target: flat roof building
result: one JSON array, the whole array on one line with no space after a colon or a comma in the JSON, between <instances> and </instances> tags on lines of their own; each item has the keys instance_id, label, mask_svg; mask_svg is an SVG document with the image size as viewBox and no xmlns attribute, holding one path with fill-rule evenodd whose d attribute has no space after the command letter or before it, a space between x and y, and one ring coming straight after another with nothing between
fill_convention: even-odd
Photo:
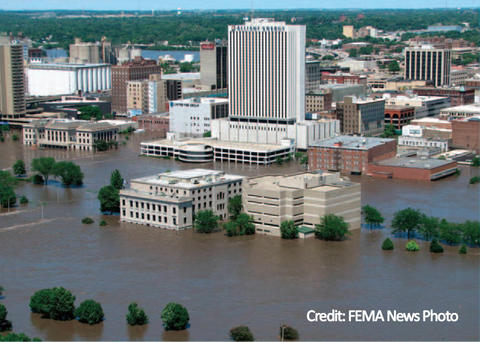
<instances>
[{"instance_id":1,"label":"flat roof building","mask_svg":"<svg viewBox=\"0 0 480 342\"><path fill-rule=\"evenodd\" d=\"M193 227L194 214L202 210L211 210L223 220L228 218L228 200L234 196L241 195L243 176L231 175L221 171L201 169L191 169L160 173L154 175L130 180L130 188L120 191L120 217L121 221L157 227L166 229L181 230Z\"/></svg>"},{"instance_id":2,"label":"flat roof building","mask_svg":"<svg viewBox=\"0 0 480 342\"><path fill-rule=\"evenodd\" d=\"M368 164L371 162L393 157L396 155L396 139L351 136L343 135L314 143L308 150L308 154L309 170L318 170L339 171L343 173L352 173L357 174L368 172Z\"/></svg>"},{"instance_id":3,"label":"flat roof building","mask_svg":"<svg viewBox=\"0 0 480 342\"><path fill-rule=\"evenodd\" d=\"M338 173L320 172L309 172L290 175L252 177L243 182L242 201L245 212L252 217L257 233L277 236L281 236L280 227L281 223L288 220L293 221L296 226L314 229L324 215L333 214L343 217L349 225L349 229L360 229L361 217L361 187L359 183L355 183L340 177Z\"/></svg>"},{"instance_id":4,"label":"flat roof building","mask_svg":"<svg viewBox=\"0 0 480 342\"><path fill-rule=\"evenodd\" d=\"M379 135L384 132L385 118L385 100L381 99L362 99L350 96L346 96L343 102L337 102L337 117L341 123L341 132L344 134L371 135Z\"/></svg>"},{"instance_id":5,"label":"flat roof building","mask_svg":"<svg viewBox=\"0 0 480 342\"><path fill-rule=\"evenodd\" d=\"M23 46L14 44L0 44L0 118L5 119L14 119L24 117L26 113L25 90L23 54Z\"/></svg>"}]
</instances>

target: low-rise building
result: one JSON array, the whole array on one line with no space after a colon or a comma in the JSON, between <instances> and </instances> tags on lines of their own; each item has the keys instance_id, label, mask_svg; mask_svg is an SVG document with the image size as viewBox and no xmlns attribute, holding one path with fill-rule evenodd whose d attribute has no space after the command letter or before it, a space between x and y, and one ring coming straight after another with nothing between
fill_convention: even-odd
<instances>
[{"instance_id":1,"label":"low-rise building","mask_svg":"<svg viewBox=\"0 0 480 342\"><path fill-rule=\"evenodd\" d=\"M409 122L415 118L415 108L411 106L391 105L385 105L385 125L393 125L395 129L400 130L404 126L408 124Z\"/></svg>"},{"instance_id":2,"label":"low-rise building","mask_svg":"<svg viewBox=\"0 0 480 342\"><path fill-rule=\"evenodd\" d=\"M395 96L397 97L386 98L386 105L392 105L413 106L415 109L415 119L431 116L435 116L439 115L441 110L450 106L450 100L448 97L426 96Z\"/></svg>"},{"instance_id":3,"label":"low-rise building","mask_svg":"<svg viewBox=\"0 0 480 342\"><path fill-rule=\"evenodd\" d=\"M165 138L170 126L169 122L170 122L168 113L160 113L162 114L142 115L136 117L138 124L139 129L143 129L147 131L154 131L159 133L159 138Z\"/></svg>"},{"instance_id":4,"label":"low-rise building","mask_svg":"<svg viewBox=\"0 0 480 342\"><path fill-rule=\"evenodd\" d=\"M348 136L344 135L317 142L310 147L308 151L309 170L318 170L339 171L343 173L350 173L359 174L368 172L368 163L393 157L396 155L396 143L395 139Z\"/></svg>"},{"instance_id":5,"label":"low-rise building","mask_svg":"<svg viewBox=\"0 0 480 342\"><path fill-rule=\"evenodd\" d=\"M243 176L231 175L221 171L201 169L190 169L163 173L131 180L129 189L120 190L120 221L146 225L167 229L180 230L192 227L195 213L204 210L210 210L222 220L228 219L228 200L237 195L241 195Z\"/></svg>"},{"instance_id":6,"label":"low-rise building","mask_svg":"<svg viewBox=\"0 0 480 342\"><path fill-rule=\"evenodd\" d=\"M343 217L348 224L350 230L360 228L361 220L361 187L359 183L355 183L340 177L339 173L319 172L303 173L285 176L263 176L251 178L243 182L242 200L244 211L253 218L257 233L277 236L281 236L280 227L281 223L291 219L296 225L307 229L301 231L302 235L316 226L324 215L333 214Z\"/></svg>"},{"instance_id":7,"label":"low-rise building","mask_svg":"<svg viewBox=\"0 0 480 342\"><path fill-rule=\"evenodd\" d=\"M30 146L34 146L50 148L61 148L71 150L78 150L91 151L95 149L95 142L102 140L108 143L116 143L118 139L118 127L107 122L94 122L79 120L38 120L23 125L23 144Z\"/></svg>"},{"instance_id":8,"label":"low-rise building","mask_svg":"<svg viewBox=\"0 0 480 342\"><path fill-rule=\"evenodd\" d=\"M332 94L328 92L322 90L318 90L307 93L305 97L306 109L305 108L306 113L313 113L326 110L330 110L332 107Z\"/></svg>"},{"instance_id":9,"label":"low-rise building","mask_svg":"<svg viewBox=\"0 0 480 342\"><path fill-rule=\"evenodd\" d=\"M440 111L440 118L445 119L453 119L466 118L474 116L479 116L480 114L480 106L479 102L474 104L466 105L445 108Z\"/></svg>"},{"instance_id":10,"label":"low-rise building","mask_svg":"<svg viewBox=\"0 0 480 342\"><path fill-rule=\"evenodd\" d=\"M456 106L465 105L474 103L475 99L475 93L474 89L468 89L464 87L445 87L441 88L429 87L422 88L416 88L413 90L415 94L422 96L435 96L446 97L450 98L451 105Z\"/></svg>"},{"instance_id":11,"label":"low-rise building","mask_svg":"<svg viewBox=\"0 0 480 342\"><path fill-rule=\"evenodd\" d=\"M269 165L273 163L279 158L283 159L291 156L295 149L291 139L283 139L280 145L270 144L265 144L247 143L228 141L223 141L212 138L183 138L179 139L172 133L168 133L166 139L141 143L141 155L153 157L172 157L180 161L194 163L202 163L216 161L223 161L227 162L252 164Z\"/></svg>"},{"instance_id":12,"label":"low-rise building","mask_svg":"<svg viewBox=\"0 0 480 342\"><path fill-rule=\"evenodd\" d=\"M424 129L423 127L415 125L407 125L402 128L402 135L398 137L398 146L402 146L411 147L416 149L420 148L435 149L439 149L443 152L448 151L449 147L449 140L438 137L426 136L425 131L432 131L432 129Z\"/></svg>"},{"instance_id":13,"label":"low-rise building","mask_svg":"<svg viewBox=\"0 0 480 342\"><path fill-rule=\"evenodd\" d=\"M430 181L445 177L454 174L457 169L457 161L448 160L419 158L412 158L398 157L370 163L368 174L373 177L412 180Z\"/></svg>"},{"instance_id":14,"label":"low-rise building","mask_svg":"<svg viewBox=\"0 0 480 342\"><path fill-rule=\"evenodd\" d=\"M322 74L322 80L324 83L333 84L360 84L367 85L367 77L362 75L356 75L345 73L337 73L333 74L329 73L326 73Z\"/></svg>"}]
</instances>

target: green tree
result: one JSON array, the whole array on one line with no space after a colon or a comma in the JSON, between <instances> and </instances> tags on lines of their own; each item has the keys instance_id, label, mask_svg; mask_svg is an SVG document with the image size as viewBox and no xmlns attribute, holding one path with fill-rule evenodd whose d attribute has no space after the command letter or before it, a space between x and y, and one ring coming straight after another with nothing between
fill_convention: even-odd
<instances>
[{"instance_id":1,"label":"green tree","mask_svg":"<svg viewBox=\"0 0 480 342\"><path fill-rule=\"evenodd\" d=\"M306 154L304 157L303 155L300 159L300 164L303 165L308 165L308 157Z\"/></svg>"},{"instance_id":2,"label":"green tree","mask_svg":"<svg viewBox=\"0 0 480 342\"><path fill-rule=\"evenodd\" d=\"M356 57L358 56L358 52L357 49L350 49L349 51L348 49L349 57Z\"/></svg>"},{"instance_id":3,"label":"green tree","mask_svg":"<svg viewBox=\"0 0 480 342\"><path fill-rule=\"evenodd\" d=\"M283 221L280 226L281 237L284 239L294 239L298 238L298 227L296 227L294 222L291 220L286 220L288 221Z\"/></svg>"},{"instance_id":4,"label":"green tree","mask_svg":"<svg viewBox=\"0 0 480 342\"><path fill-rule=\"evenodd\" d=\"M480 222L478 221L472 221L468 220L461 224L460 225L460 230L462 234L462 240L463 242L472 246L480 246Z\"/></svg>"},{"instance_id":5,"label":"green tree","mask_svg":"<svg viewBox=\"0 0 480 342\"><path fill-rule=\"evenodd\" d=\"M480 182L480 178L479 176L475 176L473 177L469 180L469 184L475 184Z\"/></svg>"},{"instance_id":6,"label":"green tree","mask_svg":"<svg viewBox=\"0 0 480 342\"><path fill-rule=\"evenodd\" d=\"M7 321L7 316L8 312L6 308L3 304L0 304L0 332L8 331L12 329L12 325L10 321L8 319Z\"/></svg>"},{"instance_id":7,"label":"green tree","mask_svg":"<svg viewBox=\"0 0 480 342\"><path fill-rule=\"evenodd\" d=\"M209 210L201 210L203 211L198 211L195 216L194 223L195 230L200 233L210 233L218 227L218 223L219 217L215 215L214 215L213 211Z\"/></svg>"},{"instance_id":8,"label":"green tree","mask_svg":"<svg viewBox=\"0 0 480 342\"><path fill-rule=\"evenodd\" d=\"M22 160L17 160L14 164L12 168L13 168L13 171L16 176L22 176L26 174L26 170L24 161Z\"/></svg>"},{"instance_id":9,"label":"green tree","mask_svg":"<svg viewBox=\"0 0 480 342\"><path fill-rule=\"evenodd\" d=\"M391 62L388 65L388 70L393 73L394 72L398 72L400 71L400 67L398 62L395 60Z\"/></svg>"},{"instance_id":10,"label":"green tree","mask_svg":"<svg viewBox=\"0 0 480 342\"><path fill-rule=\"evenodd\" d=\"M3 286L0 286L0 298L3 294L4 289Z\"/></svg>"},{"instance_id":11,"label":"green tree","mask_svg":"<svg viewBox=\"0 0 480 342\"><path fill-rule=\"evenodd\" d=\"M212 137L211 136L211 131L206 131L208 132L203 133L203 137L206 138Z\"/></svg>"},{"instance_id":12,"label":"green tree","mask_svg":"<svg viewBox=\"0 0 480 342\"><path fill-rule=\"evenodd\" d=\"M16 202L16 195L13 189L13 187L1 184L0 185L0 202L1 206L5 208L14 206Z\"/></svg>"},{"instance_id":13,"label":"green tree","mask_svg":"<svg viewBox=\"0 0 480 342\"><path fill-rule=\"evenodd\" d=\"M386 126L385 124L384 132L381 136L384 138L391 138L395 136L395 127L391 124L387 124Z\"/></svg>"},{"instance_id":14,"label":"green tree","mask_svg":"<svg viewBox=\"0 0 480 342\"><path fill-rule=\"evenodd\" d=\"M128 314L126 315L126 319L128 324L133 326L136 325L143 325L148 324L149 320L148 317L143 309L139 307L137 303L131 303L128 307Z\"/></svg>"},{"instance_id":15,"label":"green tree","mask_svg":"<svg viewBox=\"0 0 480 342\"><path fill-rule=\"evenodd\" d=\"M115 189L120 190L124 188L124 180L120 173L121 172L117 169L115 169L112 173L110 179L110 185L114 187Z\"/></svg>"},{"instance_id":16,"label":"green tree","mask_svg":"<svg viewBox=\"0 0 480 342\"><path fill-rule=\"evenodd\" d=\"M411 235L416 232L420 225L422 221L422 215L419 210L417 210L410 208L406 208L395 213L391 224L392 228L392 233L397 234L395 233L400 233L407 232L407 238L410 239Z\"/></svg>"},{"instance_id":17,"label":"green tree","mask_svg":"<svg viewBox=\"0 0 480 342\"><path fill-rule=\"evenodd\" d=\"M111 213L116 212L120 212L120 203L119 190L112 186L113 185L103 186L100 190L97 197L100 202L100 210L103 212L109 212Z\"/></svg>"},{"instance_id":18,"label":"green tree","mask_svg":"<svg viewBox=\"0 0 480 342\"><path fill-rule=\"evenodd\" d=\"M93 146L96 151L107 151L109 147L109 146L108 142L102 139L99 139L94 141Z\"/></svg>"},{"instance_id":19,"label":"green tree","mask_svg":"<svg viewBox=\"0 0 480 342\"><path fill-rule=\"evenodd\" d=\"M237 217L235 222L238 228L239 234L242 235L250 235L255 234L255 226L253 223L253 218L247 214L245 213L240 213Z\"/></svg>"},{"instance_id":20,"label":"green tree","mask_svg":"<svg viewBox=\"0 0 480 342\"><path fill-rule=\"evenodd\" d=\"M254 341L254 337L252 333L248 327L246 326L237 326L239 327L235 327L230 330L230 336L233 341Z\"/></svg>"},{"instance_id":21,"label":"green tree","mask_svg":"<svg viewBox=\"0 0 480 342\"><path fill-rule=\"evenodd\" d=\"M419 251L419 247L417 243L413 240L410 240L406 245L406 250L409 251L410 251L414 252Z\"/></svg>"},{"instance_id":22,"label":"green tree","mask_svg":"<svg viewBox=\"0 0 480 342\"><path fill-rule=\"evenodd\" d=\"M32 170L39 173L43 178L44 182L45 186L48 183L48 179L50 175L54 174L54 168L56 163L54 158L50 157L41 157L39 158L34 158L32 161Z\"/></svg>"},{"instance_id":23,"label":"green tree","mask_svg":"<svg viewBox=\"0 0 480 342\"><path fill-rule=\"evenodd\" d=\"M439 219L435 217L429 217L425 215L422 215L421 220L421 222L418 228L418 233L426 240L430 240L436 238L438 238L439 234L438 228L439 224Z\"/></svg>"},{"instance_id":24,"label":"green tree","mask_svg":"<svg viewBox=\"0 0 480 342\"><path fill-rule=\"evenodd\" d=\"M91 218L89 217L85 217L81 220L82 224L93 224L94 222L95 221Z\"/></svg>"},{"instance_id":25,"label":"green tree","mask_svg":"<svg viewBox=\"0 0 480 342\"><path fill-rule=\"evenodd\" d=\"M282 165L283 163L283 158L281 156L277 156L275 159L276 164L278 165Z\"/></svg>"},{"instance_id":26,"label":"green tree","mask_svg":"<svg viewBox=\"0 0 480 342\"><path fill-rule=\"evenodd\" d=\"M464 243L460 248L459 250L459 254L467 254L467 247Z\"/></svg>"},{"instance_id":27,"label":"green tree","mask_svg":"<svg viewBox=\"0 0 480 342\"><path fill-rule=\"evenodd\" d=\"M299 339L299 335L297 330L285 324L280 327L280 337L282 341L285 340L297 340Z\"/></svg>"},{"instance_id":28,"label":"green tree","mask_svg":"<svg viewBox=\"0 0 480 342\"><path fill-rule=\"evenodd\" d=\"M223 226L226 232L226 235L230 237L239 235L238 234L238 231L236 222L234 221L229 221L225 223L224 224Z\"/></svg>"},{"instance_id":29,"label":"green tree","mask_svg":"<svg viewBox=\"0 0 480 342\"><path fill-rule=\"evenodd\" d=\"M81 303L79 307L75 311L75 316L78 317L78 320L83 323L87 323L90 325L97 324L103 321L104 317L103 309L99 303L95 301L90 299L91 300L86 300Z\"/></svg>"},{"instance_id":30,"label":"green tree","mask_svg":"<svg viewBox=\"0 0 480 342\"><path fill-rule=\"evenodd\" d=\"M479 167L480 165L480 158L479 156L475 156L472 160L472 166L477 167Z\"/></svg>"},{"instance_id":31,"label":"green tree","mask_svg":"<svg viewBox=\"0 0 480 342\"><path fill-rule=\"evenodd\" d=\"M364 217L365 222L369 225L378 226L384 222L384 219L379 211L375 208L369 205L366 205L362 207L362 214Z\"/></svg>"},{"instance_id":32,"label":"green tree","mask_svg":"<svg viewBox=\"0 0 480 342\"><path fill-rule=\"evenodd\" d=\"M172 302L168 303L162 311L161 316L165 330L182 330L186 329L190 318L187 309L181 305L177 303Z\"/></svg>"},{"instance_id":33,"label":"green tree","mask_svg":"<svg viewBox=\"0 0 480 342\"><path fill-rule=\"evenodd\" d=\"M459 224L448 222L447 220L443 219L442 219L439 224L439 239L443 241L448 244L457 244L461 242L462 240L462 232Z\"/></svg>"},{"instance_id":34,"label":"green tree","mask_svg":"<svg viewBox=\"0 0 480 342\"><path fill-rule=\"evenodd\" d=\"M238 195L231 197L228 202L228 209L230 216L232 220L236 220L236 219L241 212L242 208L242 197L241 195Z\"/></svg>"},{"instance_id":35,"label":"green tree","mask_svg":"<svg viewBox=\"0 0 480 342\"><path fill-rule=\"evenodd\" d=\"M69 291L62 287L56 287L51 289L45 289L37 291L30 299L30 307L32 312L42 314L42 318L49 318L62 321L74 319L74 306L75 296Z\"/></svg>"},{"instance_id":36,"label":"green tree","mask_svg":"<svg viewBox=\"0 0 480 342\"><path fill-rule=\"evenodd\" d=\"M444 251L443 247L440 245L436 239L433 239L430 244L430 248L429 246L430 252L435 253L443 253Z\"/></svg>"},{"instance_id":37,"label":"green tree","mask_svg":"<svg viewBox=\"0 0 480 342\"><path fill-rule=\"evenodd\" d=\"M36 342L40 342L42 341L38 338L34 338L32 339L23 333L15 333L11 332L13 333L9 333L6 335L0 335L0 342L28 342L32 341Z\"/></svg>"},{"instance_id":38,"label":"green tree","mask_svg":"<svg viewBox=\"0 0 480 342\"><path fill-rule=\"evenodd\" d=\"M29 200L28 199L25 195L22 195L20 198L19 203L22 204L28 204Z\"/></svg>"},{"instance_id":39,"label":"green tree","mask_svg":"<svg viewBox=\"0 0 480 342\"><path fill-rule=\"evenodd\" d=\"M79 166L72 162L64 161L59 162L55 163L52 174L61 179L63 185L68 186L74 185L78 186L83 184L84 175Z\"/></svg>"},{"instance_id":40,"label":"green tree","mask_svg":"<svg viewBox=\"0 0 480 342\"><path fill-rule=\"evenodd\" d=\"M100 110L98 106L94 106L88 105L90 106L83 106L78 109L79 111L79 118L82 120L89 120L93 119L96 120L100 120L102 119L102 115Z\"/></svg>"},{"instance_id":41,"label":"green tree","mask_svg":"<svg viewBox=\"0 0 480 342\"><path fill-rule=\"evenodd\" d=\"M394 249L394 245L391 239L389 238L387 238L383 241L382 246L382 250L392 250Z\"/></svg>"},{"instance_id":42,"label":"green tree","mask_svg":"<svg viewBox=\"0 0 480 342\"><path fill-rule=\"evenodd\" d=\"M340 241L345 239L347 234L348 235L352 234L348 230L348 223L346 223L342 217L337 216L333 214L327 214L321 218L321 223L315 227L315 234L317 238L329 241Z\"/></svg>"}]
</instances>

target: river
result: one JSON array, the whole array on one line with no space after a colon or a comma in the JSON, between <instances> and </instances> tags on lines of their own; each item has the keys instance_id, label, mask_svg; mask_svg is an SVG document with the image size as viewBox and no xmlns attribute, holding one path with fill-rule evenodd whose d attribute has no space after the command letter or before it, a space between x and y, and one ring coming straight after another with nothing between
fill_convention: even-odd
<instances>
[{"instance_id":1,"label":"river","mask_svg":"<svg viewBox=\"0 0 480 342\"><path fill-rule=\"evenodd\" d=\"M85 173L85 186L75 189L66 189L54 184L42 186L21 182L15 191L30 198L30 205L0 212L0 283L5 289L5 298L0 301L7 306L14 330L49 340L227 340L230 327L244 324L250 327L257 340L276 340L280 323L286 323L298 329L301 340L479 340L479 249L469 249L468 255L458 255L458 247L447 247L443 255L429 254L427 244L420 242L421 250L417 254L404 251L405 240L394 238L395 252L384 252L379 248L389 230L355 231L348 241L326 242L314 239L289 241L259 235L229 238L220 233L204 235L191 231L175 232L119 222L118 216L104 216L99 213L96 192L106 184L113 169L118 168L126 179L148 175L168 169L186 169L194 166L170 160L139 157L139 141L155 136L149 133L132 134L127 144L109 152L95 153L68 152L61 150L34 150L8 138L0 146L0 169L10 167L16 159L24 159L28 166L33 157L46 156L76 161ZM478 170L462 166L462 174L434 182L418 182L352 177L362 183L362 203L377 206L389 221L394 212L409 206L420 209L428 214L457 221L478 219L479 187L467 185L470 176L479 174ZM37 289L63 285L77 296L77 302L92 298L102 303L106 321L92 327L75 321L59 322L42 319L28 310L29 298ZM427 309L458 312L460 319L455 323L308 323L306 313L311 309L322 311L357 309L394 309L404 312L415 312ZM170 300L181 303L189 309L191 326L183 332L163 332L159 313ZM292 161L289 165L265 167L220 163L201 166L246 175L293 172L302 169ZM137 301L150 317L150 324L143 327L128 328L125 319L128 303ZM82 225L80 219L87 215L96 221L91 225ZM97 223L104 218L109 224L101 229Z\"/></svg>"}]
</instances>

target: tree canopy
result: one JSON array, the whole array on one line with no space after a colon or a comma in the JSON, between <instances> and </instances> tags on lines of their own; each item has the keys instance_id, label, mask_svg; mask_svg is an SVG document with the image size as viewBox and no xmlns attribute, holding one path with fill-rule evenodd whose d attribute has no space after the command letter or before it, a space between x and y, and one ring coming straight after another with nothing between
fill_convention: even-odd
<instances>
[{"instance_id":1,"label":"tree canopy","mask_svg":"<svg viewBox=\"0 0 480 342\"><path fill-rule=\"evenodd\" d=\"M351 234L348 230L348 223L346 223L342 217L331 214L327 214L321 218L321 223L318 225L316 225L315 234L317 238L329 241L340 241L345 239L347 235Z\"/></svg>"},{"instance_id":2,"label":"tree canopy","mask_svg":"<svg viewBox=\"0 0 480 342\"><path fill-rule=\"evenodd\" d=\"M100 189L97 197L100 202L100 210L103 212L108 212L112 213L116 212L120 212L120 197L119 190L115 188L115 187L111 185L107 185Z\"/></svg>"},{"instance_id":3,"label":"tree canopy","mask_svg":"<svg viewBox=\"0 0 480 342\"><path fill-rule=\"evenodd\" d=\"M47 184L48 183L48 179L50 175L54 174L55 160L54 158L50 157L41 157L37 158L32 159L32 170L39 173L43 178L44 179L44 183Z\"/></svg>"},{"instance_id":4,"label":"tree canopy","mask_svg":"<svg viewBox=\"0 0 480 342\"><path fill-rule=\"evenodd\" d=\"M104 317L103 309L99 303L91 299L83 301L75 311L75 316L77 316L79 321L83 323L86 323L90 325L97 324L103 321Z\"/></svg>"},{"instance_id":5,"label":"tree canopy","mask_svg":"<svg viewBox=\"0 0 480 342\"><path fill-rule=\"evenodd\" d=\"M186 329L190 319L187 309L180 304L172 302L168 303L162 311L161 316L165 330L182 330Z\"/></svg>"},{"instance_id":6,"label":"tree canopy","mask_svg":"<svg viewBox=\"0 0 480 342\"><path fill-rule=\"evenodd\" d=\"M378 226L384 222L384 219L379 210L369 205L366 205L362 207L362 214L367 225L369 225Z\"/></svg>"},{"instance_id":7,"label":"tree canopy","mask_svg":"<svg viewBox=\"0 0 480 342\"><path fill-rule=\"evenodd\" d=\"M406 232L408 240L417 230L419 228L422 221L422 215L419 210L417 210L410 208L406 208L395 213L391 224L392 228L392 233L396 234L397 233L402 233Z\"/></svg>"},{"instance_id":8,"label":"tree canopy","mask_svg":"<svg viewBox=\"0 0 480 342\"><path fill-rule=\"evenodd\" d=\"M202 211L198 211L195 215L194 226L196 231L200 233L210 233L218 227L218 223L219 217L214 214L213 211L209 210L200 210Z\"/></svg>"},{"instance_id":9,"label":"tree canopy","mask_svg":"<svg viewBox=\"0 0 480 342\"><path fill-rule=\"evenodd\" d=\"M242 209L242 199L241 195L237 195L232 197L231 197L228 202L228 206L227 206L231 219L235 220L240 213Z\"/></svg>"},{"instance_id":10,"label":"tree canopy","mask_svg":"<svg viewBox=\"0 0 480 342\"><path fill-rule=\"evenodd\" d=\"M79 166L72 162L66 161L55 162L53 169L53 174L61 179L63 185L68 186L74 185L78 186L83 184L84 175Z\"/></svg>"},{"instance_id":11,"label":"tree canopy","mask_svg":"<svg viewBox=\"0 0 480 342\"><path fill-rule=\"evenodd\" d=\"M288 221L283 221L280 226L280 230L282 239L294 239L298 238L298 229L295 225L295 223L291 220L286 220Z\"/></svg>"}]
</instances>

